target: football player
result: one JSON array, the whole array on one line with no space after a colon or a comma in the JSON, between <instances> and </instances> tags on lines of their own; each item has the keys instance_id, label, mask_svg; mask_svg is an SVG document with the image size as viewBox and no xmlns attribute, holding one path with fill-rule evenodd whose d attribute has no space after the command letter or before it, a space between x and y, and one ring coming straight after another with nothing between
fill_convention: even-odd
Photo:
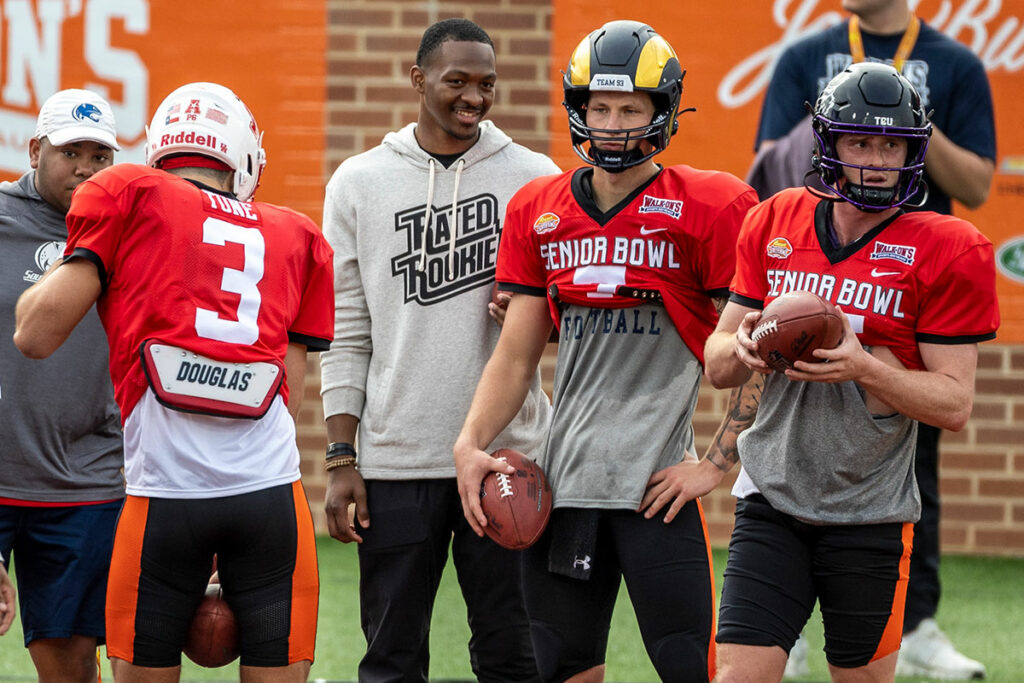
<instances>
[{"instance_id":1,"label":"football player","mask_svg":"<svg viewBox=\"0 0 1024 683\"><path fill-rule=\"evenodd\" d=\"M812 121L815 142L813 166L833 194L825 197L803 188L783 190L751 211L742 227L729 303L705 348L707 373L716 387L748 385L734 394L732 413L708 456L725 470L738 459L743 465L732 492L739 498L724 583L717 639L720 681L780 680L791 648L817 600L825 626L825 650L833 680L893 680L900 640L914 522L921 512L912 459L918 419L951 430L962 430L971 412L978 342L993 339L998 325L993 246L975 227L960 219L930 212L905 213L900 207L918 190L931 128L917 92L893 67L877 63L855 63L831 80L817 100ZM758 355L750 334L764 304L797 287L809 289L841 308L845 334L838 348L813 352L820 363L799 362L784 374L772 373Z\"/></svg>"},{"instance_id":2,"label":"football player","mask_svg":"<svg viewBox=\"0 0 1024 683\"><path fill-rule=\"evenodd\" d=\"M265 164L261 133L246 105L229 89L213 83L190 83L172 92L158 107L147 132L147 166L121 164L96 175L76 189L68 216L69 235L63 263L20 297L14 342L27 357L46 357L56 349L95 302L109 339L111 374L124 421L127 498L117 526L107 598L107 647L117 681L174 681L180 677L180 656L191 616L203 596L214 553L225 597L238 617L242 680L305 680L314 654L318 583L312 521L301 484L294 422L302 396L307 349L326 350L333 335L332 251L311 219L285 208L251 201Z\"/></svg>"},{"instance_id":3,"label":"football player","mask_svg":"<svg viewBox=\"0 0 1024 683\"><path fill-rule=\"evenodd\" d=\"M922 179L914 196L902 208L953 214L953 200L974 210L984 203L991 190L997 152L993 98L984 62L967 45L915 15L916 0L843 0L834 3L850 15L830 27L809 31L778 54L764 97L756 141L763 179L776 190L761 196L765 199L781 188L802 186L805 178L813 178L809 151L814 145L805 102L814 102L829 80L853 62L874 61L891 64L908 78L920 95L932 126ZM941 596L940 567L940 533L939 448L941 431L932 425L919 423L914 461L923 510L915 528L904 623L904 633L896 675L968 680L985 676L985 665L959 652L936 621ZM806 640L801 640L790 657L788 670L796 675L807 669ZM778 164L791 170L775 173Z\"/></svg>"},{"instance_id":4,"label":"football player","mask_svg":"<svg viewBox=\"0 0 1024 683\"><path fill-rule=\"evenodd\" d=\"M703 681L713 675L713 594L709 550L700 503L681 488L685 472L695 466L691 418L700 381L704 341L712 330L733 273L735 242L743 216L756 201L756 193L732 175L682 166L662 167L653 159L666 148L677 128L684 73L672 46L649 26L635 21L613 21L585 36L573 52L562 82L573 147L586 166L528 183L510 202L498 255L497 278L501 289L514 292L498 344L484 372L454 451L464 514L478 534L487 523L478 499L482 477L503 467L484 451L521 405L553 324L559 329L553 419L542 464L550 480L555 508L548 528L538 543L524 552L524 591L539 670L544 681L598 681L602 679L610 620L621 581L625 578L649 657L662 680Z\"/></svg>"}]
</instances>

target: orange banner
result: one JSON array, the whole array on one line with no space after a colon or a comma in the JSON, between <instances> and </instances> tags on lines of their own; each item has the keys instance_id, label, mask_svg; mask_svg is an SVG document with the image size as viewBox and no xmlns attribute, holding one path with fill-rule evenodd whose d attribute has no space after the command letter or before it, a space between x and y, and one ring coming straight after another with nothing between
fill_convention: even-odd
<instances>
[{"instance_id":1,"label":"orange banner","mask_svg":"<svg viewBox=\"0 0 1024 683\"><path fill-rule=\"evenodd\" d=\"M679 132L660 161L729 171L743 178L753 158L753 147L762 99L775 58L788 43L845 19L838 0L778 0L755 3L679 2L675 0L650 0L642 4L629 0L553 0L551 156L565 169L579 164L571 149L562 101L561 76L572 50L589 31L613 19L632 19L649 23L674 46L686 71L682 107L695 106L698 111L681 116ZM998 334L999 342L1024 342L1024 198L1024 76L1024 0L910 0L918 16L937 29L966 44L983 60L990 79L996 111L998 155L995 175L987 203L974 212L957 207L957 214L975 223L996 245L999 271L997 283L1003 322Z\"/></svg>"},{"instance_id":2,"label":"orange banner","mask_svg":"<svg viewBox=\"0 0 1024 683\"><path fill-rule=\"evenodd\" d=\"M0 49L2 84L0 88L0 178L12 180L28 169L28 142L34 132L36 115L43 101L58 89L80 87L93 90L108 98L114 110L122 149L115 161L144 163L145 129L155 108L167 93L183 83L202 80L217 82L232 88L249 106L265 134L264 144L269 161L257 199L301 209L319 222L322 209L326 34L326 0L252 0L242 3L124 0L116 3L97 0L3 0L0 4L4 21Z\"/></svg>"}]
</instances>

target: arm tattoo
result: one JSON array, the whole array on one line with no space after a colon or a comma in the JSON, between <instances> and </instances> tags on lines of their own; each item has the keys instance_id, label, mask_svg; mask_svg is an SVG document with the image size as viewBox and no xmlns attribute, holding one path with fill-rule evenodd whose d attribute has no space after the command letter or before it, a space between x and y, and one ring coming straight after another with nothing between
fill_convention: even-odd
<instances>
[{"instance_id":1,"label":"arm tattoo","mask_svg":"<svg viewBox=\"0 0 1024 683\"><path fill-rule=\"evenodd\" d=\"M765 381L765 376L755 372L744 385L734 388L730 394L728 410L704 457L726 473L739 461L737 446L738 435L754 424Z\"/></svg>"},{"instance_id":2,"label":"arm tattoo","mask_svg":"<svg viewBox=\"0 0 1024 683\"><path fill-rule=\"evenodd\" d=\"M712 302L715 308L718 315L722 315L721 314L725 306L728 301L728 297L712 297Z\"/></svg>"}]
</instances>

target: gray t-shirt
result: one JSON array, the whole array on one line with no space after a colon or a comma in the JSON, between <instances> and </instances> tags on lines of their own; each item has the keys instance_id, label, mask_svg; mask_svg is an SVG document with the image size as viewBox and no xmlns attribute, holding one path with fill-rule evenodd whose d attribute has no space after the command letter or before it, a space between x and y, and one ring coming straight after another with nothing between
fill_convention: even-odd
<instances>
[{"instance_id":1,"label":"gray t-shirt","mask_svg":"<svg viewBox=\"0 0 1024 683\"><path fill-rule=\"evenodd\" d=\"M693 454L693 432L691 422L701 375L701 366L685 345L663 306L647 304L625 309L606 309L569 306L563 309L553 394L554 414L543 464L553 490L555 507L634 509L640 504L649 478L654 472L681 461L687 448Z\"/></svg>"},{"instance_id":2,"label":"gray t-shirt","mask_svg":"<svg viewBox=\"0 0 1024 683\"><path fill-rule=\"evenodd\" d=\"M120 419L109 376L107 339L95 311L91 310L58 351L44 361L24 358L13 344L15 303L22 292L38 280L53 262L61 257L67 236L64 216L41 198L34 186L34 172L30 172L14 183L0 183L0 378L0 498L35 501L70 503L118 499L125 496L122 477L123 453Z\"/></svg>"},{"instance_id":3,"label":"gray t-shirt","mask_svg":"<svg viewBox=\"0 0 1024 683\"><path fill-rule=\"evenodd\" d=\"M863 392L855 382L827 383L789 381L785 376L774 372L768 376L754 425L739 436L738 450L743 469L774 508L807 522L831 525L912 522L920 517L920 499L914 475L914 452L917 422L899 413L883 416L872 415L866 408Z\"/></svg>"}]
</instances>

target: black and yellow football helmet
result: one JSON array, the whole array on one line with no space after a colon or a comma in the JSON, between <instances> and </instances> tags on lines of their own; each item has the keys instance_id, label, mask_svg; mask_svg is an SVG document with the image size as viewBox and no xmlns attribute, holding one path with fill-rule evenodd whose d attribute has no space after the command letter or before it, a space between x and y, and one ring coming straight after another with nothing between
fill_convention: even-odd
<instances>
[{"instance_id":1,"label":"black and yellow football helmet","mask_svg":"<svg viewBox=\"0 0 1024 683\"><path fill-rule=\"evenodd\" d=\"M568 114L573 149L584 162L616 173L644 162L664 150L677 130L684 72L671 45L648 25L635 21L621 20L607 23L584 38L574 50L563 78L564 104ZM592 91L646 92L651 96L655 112L650 125L627 129L596 129L586 125L586 105ZM592 142L615 137L620 141L623 134L629 139L647 139L654 148L648 152L637 148L613 152L597 149ZM583 144L590 142L590 150L583 150Z\"/></svg>"}]
</instances>

